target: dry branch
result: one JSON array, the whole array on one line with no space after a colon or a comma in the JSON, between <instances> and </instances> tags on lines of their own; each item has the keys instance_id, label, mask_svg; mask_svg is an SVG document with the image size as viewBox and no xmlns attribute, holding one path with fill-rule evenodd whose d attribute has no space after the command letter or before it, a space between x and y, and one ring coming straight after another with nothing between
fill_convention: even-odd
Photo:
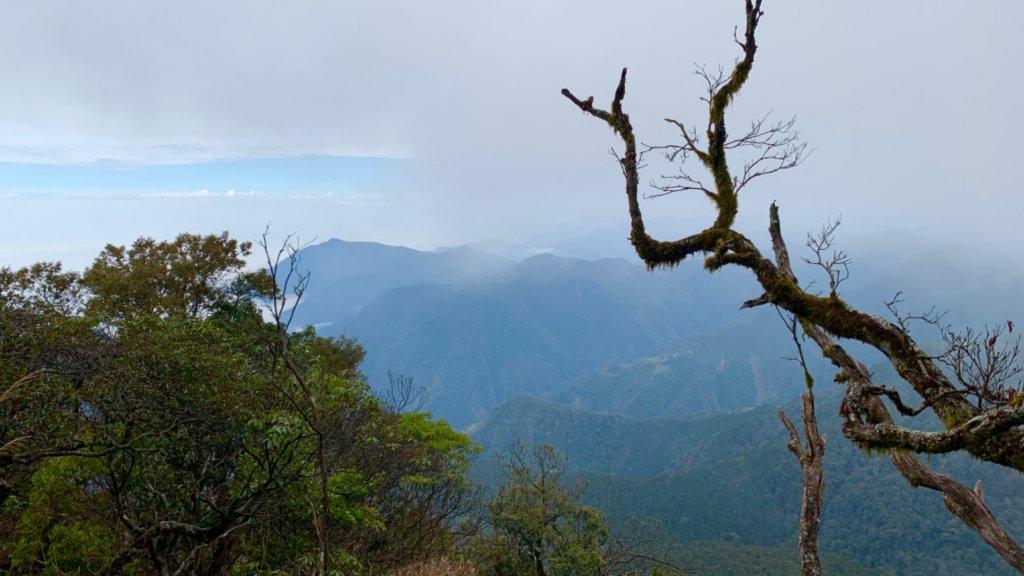
<instances>
[{"instance_id":1,"label":"dry branch","mask_svg":"<svg viewBox=\"0 0 1024 576\"><path fill-rule=\"evenodd\" d=\"M791 316L787 317L783 315L783 319L791 335L798 354L796 358L803 370L807 390L801 395L802 403L802 420L804 431L804 438L802 442L795 426L782 410L778 410L778 416L787 430L790 438L787 447L795 456L802 468L802 488L801 513L798 528L798 545L802 576L818 576L822 575L818 546L818 540L825 487L823 465L823 459L825 452L825 437L819 434L813 391L814 380L808 369L800 340L797 333L797 320Z\"/></svg>"},{"instance_id":2,"label":"dry branch","mask_svg":"<svg viewBox=\"0 0 1024 576\"><path fill-rule=\"evenodd\" d=\"M862 448L890 450L894 464L912 485L940 491L949 510L974 529L1013 567L1024 572L1022 548L1006 535L985 504L981 494L921 465L909 452L965 451L974 457L1024 472L1024 402L1005 385L982 374L980 383L972 382L968 370L985 370L962 363L956 382L948 377L940 360L925 353L909 333L902 318L894 322L853 308L837 295L838 285L846 278L848 258L840 252L832 252L829 229L816 244L819 262L829 278L830 293L825 297L809 293L795 279L782 235L777 205L770 205L769 226L775 260L766 257L747 237L732 228L738 208L738 192L754 178L798 165L805 149L790 138L792 126L785 123L767 127L756 121L745 135L731 140L727 134L725 115L729 104L748 79L756 51L755 32L762 16L761 1L745 0L746 16L743 37L736 40L743 54L728 75L702 72L708 83L708 117L703 149L695 131L677 120L668 120L680 130L684 143L661 147L646 147L683 159L695 156L708 173L711 184L685 172L660 190L664 191L699 189L715 205L717 216L708 228L673 241L658 240L647 234L639 202L639 171L636 137L623 105L626 92L626 72L623 68L609 112L593 106L593 96L582 101L565 88L561 92L582 111L607 123L626 146L619 160L624 175L633 247L650 269L676 266L691 255L702 254L708 271L735 264L751 271L765 292L742 307L772 304L793 315L804 331L838 369L847 389L841 408L845 436ZM897 428L880 396L894 397L888 390L874 385L870 372L837 342L837 338L857 341L877 349L947 427L943 433L925 433ZM759 152L737 177L733 175L727 161L727 152L745 147ZM998 337L984 342L992 349ZM1017 375L1004 366L1002 373ZM1002 366L990 360L989 368Z\"/></svg>"}]
</instances>

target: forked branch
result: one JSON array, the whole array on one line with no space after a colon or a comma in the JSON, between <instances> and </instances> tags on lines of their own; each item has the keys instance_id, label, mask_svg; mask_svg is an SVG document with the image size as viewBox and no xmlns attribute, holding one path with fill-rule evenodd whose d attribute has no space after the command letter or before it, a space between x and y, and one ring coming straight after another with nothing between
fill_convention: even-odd
<instances>
[{"instance_id":1,"label":"forked branch","mask_svg":"<svg viewBox=\"0 0 1024 576\"><path fill-rule=\"evenodd\" d=\"M914 451L912 439L899 446L889 445L891 460L904 478L914 487L924 487L939 492L947 509L975 531L1009 564L1020 572L1024 572L1024 550L1005 530L991 512L984 500L979 480L973 492L952 478L927 468L912 455ZM840 372L839 379L847 384L847 391L840 412L844 419L843 431L846 436L862 447L881 448L884 441L876 439L877 445L865 435L885 433L898 430L888 410L881 400L867 368L853 357L818 325L802 320L801 325L806 333ZM795 278L788 266L789 258L777 217L777 210L773 203L770 231L775 252L779 261L783 262L790 278Z\"/></svg>"},{"instance_id":2,"label":"forked branch","mask_svg":"<svg viewBox=\"0 0 1024 576\"><path fill-rule=\"evenodd\" d=\"M802 487L801 512L798 530L798 544L802 576L818 576L822 574L818 549L818 539L825 489L823 462L825 451L825 437L819 434L813 392L814 380L808 369L800 339L797 332L797 321L795 317L779 312L792 338L798 354L796 358L803 370L805 380L806 390L801 396L802 402L802 419L804 431L804 441L802 442L795 426L782 409L777 412L778 416L787 430L790 438L787 447L795 456L802 468Z\"/></svg>"},{"instance_id":3,"label":"forked branch","mask_svg":"<svg viewBox=\"0 0 1024 576\"><path fill-rule=\"evenodd\" d=\"M661 191L701 190L716 208L716 218L706 229L673 241L656 240L646 233L638 196L639 171L635 132L623 107L626 90L626 69L622 71L609 112L594 106L592 96L582 101L565 88L561 93L585 113L606 122L626 146L619 160L624 176L631 226L631 243L649 268L672 267L698 252L705 256L704 266L711 271L732 264L750 269L765 293L745 303L743 307L772 304L792 314L823 355L840 369L840 379L848 385L841 412L844 419L844 434L863 448L893 449L893 462L912 484L940 491L949 509L975 530L1015 568L1024 572L1024 554L993 518L980 494L928 469L903 450L941 451L962 449L977 458L1024 471L1024 434L1020 427L1024 413L1024 403L1011 384L1000 386L999 374L1017 375L994 361L990 378L982 375L973 397L962 383L948 378L939 360L925 353L901 323L854 309L838 296L838 288L847 275L848 256L831 248L829 228L811 245L829 279L829 295L817 296L800 287L792 270L783 239L777 205L770 205L769 224L775 259L768 258L745 236L732 228L738 210L737 191L754 179L799 164L804 152L787 123L767 127L757 123L742 137L729 139L725 119L726 110L749 76L756 51L755 33L761 17L761 1L745 0L746 16L743 35L736 39L743 53L728 75L709 75L707 128L702 144L695 130L678 121L668 120L679 129L684 143L659 148L671 158L697 158L708 173L708 181L686 173L671 182ZM935 435L906 434L895 426L881 397L890 395L872 382L870 372L837 343L837 339L856 340L881 352L948 429ZM745 145L759 151L737 178L731 173L726 154ZM961 373L967 376L970 366L961 362Z\"/></svg>"}]
</instances>

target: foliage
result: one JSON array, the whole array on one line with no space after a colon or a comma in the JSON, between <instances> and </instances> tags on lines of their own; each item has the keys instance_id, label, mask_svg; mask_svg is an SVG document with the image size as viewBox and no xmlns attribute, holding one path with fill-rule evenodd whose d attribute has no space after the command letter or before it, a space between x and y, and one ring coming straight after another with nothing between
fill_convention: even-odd
<instances>
[{"instance_id":1,"label":"foliage","mask_svg":"<svg viewBox=\"0 0 1024 576\"><path fill-rule=\"evenodd\" d=\"M465 560L459 561L454 561L446 557L442 557L426 561L408 565L392 572L390 576L476 576L477 572L475 568L471 562Z\"/></svg>"},{"instance_id":2,"label":"foliage","mask_svg":"<svg viewBox=\"0 0 1024 576\"><path fill-rule=\"evenodd\" d=\"M240 243L224 234L203 236L182 233L172 242L157 242L150 238L140 238L130 247L107 245L82 278L82 284L97 296L90 301L90 311L98 315L117 318L145 313L159 315L186 315L197 316L205 314L213 303L224 298L228 277L238 276L245 263L243 258L251 253L251 242Z\"/></svg>"},{"instance_id":3,"label":"foliage","mask_svg":"<svg viewBox=\"0 0 1024 576\"><path fill-rule=\"evenodd\" d=\"M582 502L602 510L613 533L627 526L631 517L655 519L679 546L702 558L709 540L727 541L730 545L771 547L796 560L793 529L800 511L800 470L786 451L786 431L778 425L773 406L713 415L690 421L632 421L609 415L589 414L535 400L516 402L516 409L485 425L478 439L487 449L500 450L519 421L529 415L529 428L522 431L530 441L554 443L569 456L570 469L563 478L568 485L582 480L588 487ZM867 458L849 442L832 442L824 462L826 475L834 480L825 505L820 544L822 552L838 554L879 570L908 575L1007 574L1014 573L968 529L947 514L940 499L923 489L905 493L899 474L883 457ZM1017 473L961 457L932 459L935 469L959 479L982 479L987 500L1000 511L999 518L1016 534L1024 533L1024 517L1018 505L1020 477ZM834 385L819 392L820 429L829 439L841 436L842 420L838 413L844 390ZM482 458L474 463L474 479L496 488L505 481L493 458ZM729 562L735 573L760 573L756 555L752 551ZM709 572L719 574L719 565L707 559L696 564L716 567ZM880 368L875 373L880 382L893 379ZM685 554L677 556L685 567L695 566ZM669 446L662 439L677 439L680 446ZM830 573L827 554L823 556L826 574ZM798 403L784 407L789 411L799 410ZM633 452L625 462L620 453Z\"/></svg>"},{"instance_id":4,"label":"foliage","mask_svg":"<svg viewBox=\"0 0 1024 576\"><path fill-rule=\"evenodd\" d=\"M91 573L310 573L318 541L313 531L320 468L327 473L333 569L354 572L397 567L449 550L453 521L472 492L463 474L475 446L467 438L423 414L401 414L376 399L357 368L365 353L357 342L343 337L323 338L310 329L283 334L261 317L260 300L274 293L269 274L242 270L250 245L222 236L180 235L173 243L141 239L129 248L108 246L84 274L63 271L59 264L39 264L19 270L0 269L0 373L7 385L0 403L0 570L26 574ZM308 413L293 392L300 377L323 415L323 428L312 430L305 424ZM422 528L420 538L406 540L401 531L414 522ZM277 347L284 337L292 364L285 367Z\"/></svg>"},{"instance_id":5,"label":"foliage","mask_svg":"<svg viewBox=\"0 0 1024 576\"><path fill-rule=\"evenodd\" d=\"M582 502L586 486L578 482L571 486L563 480L568 462L550 444L540 444L530 449L521 441L516 441L503 461L505 480L486 504L485 517L491 531L472 541L469 550L481 574L518 574L538 576L575 576L603 574L675 573L680 571L663 558L638 548L633 540L612 533L601 511Z\"/></svg>"},{"instance_id":6,"label":"foliage","mask_svg":"<svg viewBox=\"0 0 1024 576\"><path fill-rule=\"evenodd\" d=\"M10 557L12 570L19 573L38 572L44 574L58 574L81 571L109 562L116 547L111 534L104 527L102 517L94 514L98 499L90 491L90 483L101 471L97 460L69 457L69 458L48 460L38 467L31 479L31 490L20 514L18 529L13 536ZM69 513L72 520L61 522L54 517L59 511Z\"/></svg>"}]
</instances>

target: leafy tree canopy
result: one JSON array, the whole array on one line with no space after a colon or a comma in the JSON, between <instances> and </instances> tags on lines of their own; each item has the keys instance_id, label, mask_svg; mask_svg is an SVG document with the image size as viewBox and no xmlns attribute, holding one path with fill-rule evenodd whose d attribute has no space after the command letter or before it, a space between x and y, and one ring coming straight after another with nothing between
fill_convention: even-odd
<instances>
[{"instance_id":1,"label":"leafy tree canopy","mask_svg":"<svg viewBox=\"0 0 1024 576\"><path fill-rule=\"evenodd\" d=\"M463 473L474 446L466 437L420 413L402 414L373 395L358 368L366 352L351 338L321 338L312 328L292 333L264 320L261 305L278 292L269 273L243 270L252 246L224 235L182 235L170 243L141 238L129 248L108 246L82 275L63 270L59 263L42 263L18 270L0 269L0 517L0 571L30 574L96 573L161 574L297 573L357 572L398 566L444 552L452 545L451 527L473 495ZM312 504L319 498L321 477L326 479L328 519ZM331 559L330 566L317 565L316 557ZM317 407L315 427L309 406Z\"/></svg>"}]
</instances>

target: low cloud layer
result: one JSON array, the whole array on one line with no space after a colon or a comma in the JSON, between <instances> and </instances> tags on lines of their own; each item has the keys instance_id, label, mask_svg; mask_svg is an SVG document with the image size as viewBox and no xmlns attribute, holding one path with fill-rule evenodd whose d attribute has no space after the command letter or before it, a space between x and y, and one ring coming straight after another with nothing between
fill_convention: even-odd
<instances>
[{"instance_id":1,"label":"low cloud layer","mask_svg":"<svg viewBox=\"0 0 1024 576\"><path fill-rule=\"evenodd\" d=\"M621 3L524 1L515 3L374 1L237 2L189 0L160 4L99 0L87 3L12 2L0 9L0 68L6 72L0 95L0 160L19 162L138 165L313 154L416 158L415 179L408 188L421 205L414 215L397 217L413 236L442 244L464 239L613 225L625 218L620 177L607 149L617 144L608 128L582 115L558 94L564 86L604 104L611 96L620 67L630 67L628 105L641 138L653 144L674 138L665 116L700 126L702 84L692 73L695 63L730 65L736 53L731 30L743 20L741 1L648 1L624 9ZM770 109L778 119L794 116L815 154L798 170L752 185L742 203L747 230L762 231L767 203L778 199L790 229L799 234L840 213L856 235L898 235L905 232L958 235L978 247L1021 243L1015 220L1023 207L1016 136L1024 127L1016 99L1021 87L1015 44L1024 4L1013 1L939 5L927 1L839 3L766 0L755 70L733 113L735 129ZM707 215L704 200L695 196L653 200L648 209L666 217ZM357 230L339 228L331 234L352 238L391 227L361 219ZM650 179L673 168L653 162L646 172Z\"/></svg>"}]
</instances>

